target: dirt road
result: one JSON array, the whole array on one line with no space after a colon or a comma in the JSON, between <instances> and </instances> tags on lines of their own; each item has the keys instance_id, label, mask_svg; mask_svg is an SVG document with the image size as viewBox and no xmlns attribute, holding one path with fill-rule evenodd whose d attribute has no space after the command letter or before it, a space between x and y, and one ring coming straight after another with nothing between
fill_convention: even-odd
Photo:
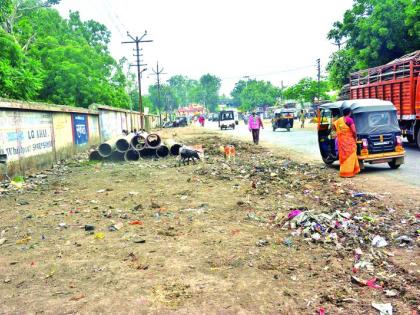
<instances>
[{"instance_id":1,"label":"dirt road","mask_svg":"<svg viewBox=\"0 0 420 315\"><path fill-rule=\"evenodd\" d=\"M93 164L79 159L26 179L23 189L0 189L0 314L90 314L94 313L113 314L319 314L322 308L328 314L378 314L371 303L391 303L395 314L411 314L419 305L418 229L420 204L405 204L399 199L387 194L356 194L361 190L352 182L338 180L333 171L326 169L321 172L311 164L296 163L279 152L258 147L196 128L167 131L185 143L204 145L206 160L197 164L178 167L175 158L126 164L101 163ZM234 144L237 152L235 161L226 161L219 150L220 145ZM387 244L380 248L371 245L376 236L385 238ZM378 281L368 287L359 279L368 280L376 277ZM404 235L410 240L402 241L397 238Z\"/></svg>"}]
</instances>

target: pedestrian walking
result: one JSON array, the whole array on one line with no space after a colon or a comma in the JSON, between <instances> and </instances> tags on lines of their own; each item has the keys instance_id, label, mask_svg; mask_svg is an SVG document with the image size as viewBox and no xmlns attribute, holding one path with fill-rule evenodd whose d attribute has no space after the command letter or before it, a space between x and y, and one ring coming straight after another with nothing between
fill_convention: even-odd
<instances>
[{"instance_id":1,"label":"pedestrian walking","mask_svg":"<svg viewBox=\"0 0 420 315\"><path fill-rule=\"evenodd\" d=\"M253 112L251 117L249 117L248 122L248 127L250 132L252 132L252 135L254 144L258 145L259 141L259 138L260 128L264 129L262 121L259 115L257 117L255 112Z\"/></svg>"},{"instance_id":2,"label":"pedestrian walking","mask_svg":"<svg viewBox=\"0 0 420 315\"><path fill-rule=\"evenodd\" d=\"M204 127L205 119L203 115L202 114L199 118L199 123L200 123L202 127Z\"/></svg>"},{"instance_id":3,"label":"pedestrian walking","mask_svg":"<svg viewBox=\"0 0 420 315\"><path fill-rule=\"evenodd\" d=\"M304 110L301 110L300 117L301 124L301 128L304 128L305 120L305 115Z\"/></svg>"},{"instance_id":4,"label":"pedestrian walking","mask_svg":"<svg viewBox=\"0 0 420 315\"><path fill-rule=\"evenodd\" d=\"M342 111L344 116L335 121L333 127L337 134L337 138L338 150L340 166L340 177L353 177L360 172L360 168L357 156L357 146L356 141L357 135L355 125L353 120L350 116L351 111L350 108L346 108Z\"/></svg>"}]
</instances>

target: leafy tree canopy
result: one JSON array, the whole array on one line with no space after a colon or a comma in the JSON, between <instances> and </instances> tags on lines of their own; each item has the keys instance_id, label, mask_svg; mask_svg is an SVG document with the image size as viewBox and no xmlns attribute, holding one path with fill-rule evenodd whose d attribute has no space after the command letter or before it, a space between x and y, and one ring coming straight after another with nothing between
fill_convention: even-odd
<instances>
[{"instance_id":1,"label":"leafy tree canopy","mask_svg":"<svg viewBox=\"0 0 420 315\"><path fill-rule=\"evenodd\" d=\"M345 12L343 20L335 22L326 38L332 40L343 49L332 55L327 68L331 79L336 87L345 83L351 71L372 67L384 64L403 55L419 49L420 45L420 2L416 0L354 0L353 7Z\"/></svg>"},{"instance_id":2,"label":"leafy tree canopy","mask_svg":"<svg viewBox=\"0 0 420 315\"><path fill-rule=\"evenodd\" d=\"M82 22L78 12L71 12L68 20L62 18L57 11L49 7L60 2L56 0L1 0L6 6L0 10L0 34L2 50L0 54L1 77L4 82L0 91L3 96L27 100L37 100L54 103L87 107L92 103L99 103L128 108L130 104L130 100L126 91L127 80L122 71L122 65L116 62L111 56L108 50L110 33L105 26L93 20ZM7 55L13 54L14 59Z\"/></svg>"},{"instance_id":3,"label":"leafy tree canopy","mask_svg":"<svg viewBox=\"0 0 420 315\"><path fill-rule=\"evenodd\" d=\"M281 91L280 88L273 86L270 82L253 80L251 81L247 81L245 86L242 90L240 94L240 101L241 105L240 108L245 111L250 111L256 107L265 105L269 105L273 106L281 95ZM238 85L234 86L237 87Z\"/></svg>"},{"instance_id":4,"label":"leafy tree canopy","mask_svg":"<svg viewBox=\"0 0 420 315\"><path fill-rule=\"evenodd\" d=\"M308 77L302 79L296 84L289 87L284 90L283 95L285 99L291 99L299 101L301 103L310 102L314 102L318 95L318 81ZM329 98L327 93L329 89L329 85L327 81L321 79L320 84L320 99L325 100Z\"/></svg>"}]
</instances>

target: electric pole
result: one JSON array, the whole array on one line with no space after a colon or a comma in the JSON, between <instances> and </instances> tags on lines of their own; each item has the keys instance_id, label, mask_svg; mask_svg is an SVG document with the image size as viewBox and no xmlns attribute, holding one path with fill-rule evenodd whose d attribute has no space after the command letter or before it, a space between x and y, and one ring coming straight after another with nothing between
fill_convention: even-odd
<instances>
[{"instance_id":1,"label":"electric pole","mask_svg":"<svg viewBox=\"0 0 420 315\"><path fill-rule=\"evenodd\" d=\"M317 71L318 87L318 105L320 102L320 77L321 71L320 62L320 58L319 58L316 60L317 64Z\"/></svg>"},{"instance_id":2,"label":"electric pole","mask_svg":"<svg viewBox=\"0 0 420 315\"><path fill-rule=\"evenodd\" d=\"M158 105L159 111L160 123L162 126L161 109L161 103L160 86L160 75L165 74L167 73L163 73L164 68L159 69L159 65L157 61L157 65L156 70L152 68L152 71L157 78L158 99Z\"/></svg>"},{"instance_id":3,"label":"electric pole","mask_svg":"<svg viewBox=\"0 0 420 315\"><path fill-rule=\"evenodd\" d=\"M136 58L136 64L129 66L136 66L137 68L138 85L139 93L139 101L140 123L140 129L144 131L144 117L143 106L141 90L141 74L144 70L142 72L141 68L145 64L141 64L140 57L142 56L140 53L141 49L140 48L140 43L151 42L153 41L151 40L143 40L143 38L147 35L147 31L145 31L143 35L139 38L137 35L135 38L131 36L129 32L127 32L127 36L129 36L132 40L133 41L126 42L122 42L122 44L136 44L136 49L135 47L136 54L134 55Z\"/></svg>"}]
</instances>

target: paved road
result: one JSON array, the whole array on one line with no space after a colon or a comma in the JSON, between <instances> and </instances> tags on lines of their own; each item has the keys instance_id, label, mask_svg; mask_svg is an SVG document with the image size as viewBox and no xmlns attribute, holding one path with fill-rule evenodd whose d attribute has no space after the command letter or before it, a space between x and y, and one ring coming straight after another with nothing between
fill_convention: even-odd
<instances>
[{"instance_id":1,"label":"paved road","mask_svg":"<svg viewBox=\"0 0 420 315\"><path fill-rule=\"evenodd\" d=\"M317 140L316 130L311 129L304 129L296 128L288 132L280 130L273 132L270 126L266 126L267 128L262 131L260 139L265 142L292 150L304 154L307 158L317 160L321 162ZM405 146L407 154L405 160L405 164L396 170L391 170L387 164L371 165L367 164L363 173L369 175L369 174L378 175L384 178L384 180L395 181L406 183L420 187L420 150L407 144ZM249 137L251 142L252 138L245 125L241 124L234 130L221 131L229 134ZM207 126L212 129L217 129L217 124L210 122Z\"/></svg>"}]
</instances>

